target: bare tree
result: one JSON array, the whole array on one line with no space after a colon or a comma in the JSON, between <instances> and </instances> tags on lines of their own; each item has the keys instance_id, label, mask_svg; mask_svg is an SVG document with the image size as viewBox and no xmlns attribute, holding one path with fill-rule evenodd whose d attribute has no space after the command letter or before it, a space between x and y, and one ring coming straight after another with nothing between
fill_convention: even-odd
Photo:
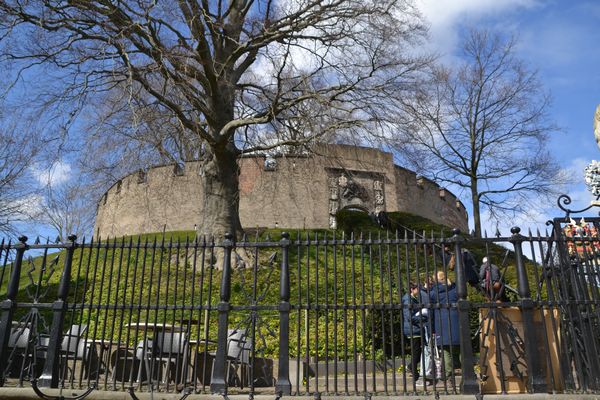
<instances>
[{"instance_id":1,"label":"bare tree","mask_svg":"<svg viewBox=\"0 0 600 400\"><path fill-rule=\"evenodd\" d=\"M533 200L554 194L564 182L564 175L545 147L549 136L556 128L547 114L550 102L549 95L544 91L535 71L530 70L515 54L515 39L504 40L500 35L473 29L462 44L462 64L455 68L436 67L432 81L416 97L405 101L405 128L397 144L402 154L416 165L419 171L439 181L465 189L469 193L473 211L475 235L481 236L481 218L482 206L494 218L527 211Z\"/></svg>"},{"instance_id":2,"label":"bare tree","mask_svg":"<svg viewBox=\"0 0 600 400\"><path fill-rule=\"evenodd\" d=\"M1 106L0 111L0 233L10 235L17 235L17 223L29 220L39 201L38 186L31 183L32 177L30 167L39 160L42 153L50 148L50 144L46 141L42 130L37 130L35 123L7 107Z\"/></svg>"},{"instance_id":3,"label":"bare tree","mask_svg":"<svg viewBox=\"0 0 600 400\"><path fill-rule=\"evenodd\" d=\"M49 182L42 192L43 198L38 209L36 214L31 217L36 221L42 222L48 225L54 229L60 238L65 239L71 234L76 234L80 239L87 234L92 233L93 224L95 216L95 208L90 206L97 200L96 192L90 183L80 179L70 179L65 182L61 182L57 183Z\"/></svg>"},{"instance_id":4,"label":"bare tree","mask_svg":"<svg viewBox=\"0 0 600 400\"><path fill-rule=\"evenodd\" d=\"M116 90L122 95L120 104L140 114L165 116L170 128L169 141L144 135L146 141L169 153L175 150L185 156L196 156L203 161L203 228L206 233L240 232L238 174L237 160L242 153L268 150L279 146L304 145L332 132L348 130L376 131L379 103L390 102L413 88L421 70L431 60L416 55L415 45L420 43L425 31L418 13L409 0L292 0L277 2L269 0L236 0L219 2L188 0L173 2L139 1L97 1L0 0L0 37L3 42L0 61L19 65L18 76L39 63L64 77L59 100L86 103L92 97ZM136 125L142 118L135 114L130 128L137 133L150 131Z\"/></svg>"}]
</instances>

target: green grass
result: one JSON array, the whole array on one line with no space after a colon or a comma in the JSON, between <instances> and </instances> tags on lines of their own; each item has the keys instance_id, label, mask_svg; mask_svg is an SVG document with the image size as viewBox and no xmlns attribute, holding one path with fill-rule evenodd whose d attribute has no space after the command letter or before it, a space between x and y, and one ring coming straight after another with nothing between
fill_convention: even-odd
<instances>
[{"instance_id":1,"label":"green grass","mask_svg":"<svg viewBox=\"0 0 600 400\"><path fill-rule=\"evenodd\" d=\"M379 304L398 304L407 280L424 279L424 264L430 273L436 268L441 268L440 249L432 246L431 242L450 235L450 229L423 218L403 213L390 213L391 226L406 227L425 233L430 240L415 244L408 240L397 245L369 243L369 239L385 238L388 234L382 231L363 213L344 212L339 215L339 230L335 232L320 230L290 232L292 243L289 248L291 303L302 308L309 304L310 311L292 310L290 332L291 355L332 356L343 353L349 344L362 349L361 358L381 357L381 323L388 325L391 318L398 324L398 312L376 310ZM78 249L74 251L69 300L71 309L64 324L85 323L89 325L89 336L125 342L132 346L143 337L144 332L125 328L128 323L163 321L168 324L181 324L184 319L193 320L190 327L193 337L204 337L207 327L209 339L215 340L222 273L218 268L222 260L222 251L203 244L194 252L195 233L191 231L149 234L122 238L94 244L92 248ZM279 331L279 312L275 309L261 309L254 320L248 305L271 306L279 304L279 288L282 251L277 245L285 228L246 232L248 241L273 242L274 246L240 251L240 255L247 263L245 268L233 270L230 302L233 307L229 319L230 327L248 327L256 321L261 340L257 344L265 355L277 355ZM30 302L34 285L25 290L30 273L35 284L42 277L41 289L50 289L39 301L46 304L54 301L65 257L65 250L50 255L49 260L58 257L54 274L48 269L42 270L42 257L34 258L23 267L18 302ZM466 245L475 255L479 262L486 253L499 265L507 250L500 246L480 243L467 236ZM358 303L372 306L369 310L325 310L317 304L347 307ZM357 243L340 244L339 239L363 231L362 242L356 234ZM516 286L514 267L508 267L507 281ZM473 301L483 301L482 296L472 291L469 296ZM211 310L189 310L190 306L202 306ZM50 323L50 310L42 309L42 313ZM22 316L29 308L20 308L17 317ZM136 251L137 246L147 247L146 251ZM307 344L306 332L310 332L311 338ZM319 335L319 344L314 343L315 335ZM475 315L472 324L478 325ZM4 277L3 291L8 277ZM277 259L270 261L275 252ZM404 230L398 236L404 238Z\"/></svg>"}]
</instances>

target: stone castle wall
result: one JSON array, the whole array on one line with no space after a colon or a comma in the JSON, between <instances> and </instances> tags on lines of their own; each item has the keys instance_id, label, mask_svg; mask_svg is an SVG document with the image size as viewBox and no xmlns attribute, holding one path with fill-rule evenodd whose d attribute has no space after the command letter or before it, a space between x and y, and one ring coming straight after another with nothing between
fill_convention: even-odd
<instances>
[{"instance_id":1,"label":"stone castle wall","mask_svg":"<svg viewBox=\"0 0 600 400\"><path fill-rule=\"evenodd\" d=\"M414 172L394 165L392 155L375 149L342 145L319 145L310 156L283 156L267 159L263 156L248 156L240 159L240 216L243 227L282 227L290 229L336 228L335 214L339 209L356 208L369 212L388 211L404 211L426 217L438 223L468 231L468 218L464 206L453 194L427 179L418 179ZM117 182L104 195L98 204L95 232L103 237L176 230L193 230L195 225L200 225L203 205L199 162L187 162L184 171L173 165L154 167L143 173L134 173Z\"/></svg>"}]
</instances>

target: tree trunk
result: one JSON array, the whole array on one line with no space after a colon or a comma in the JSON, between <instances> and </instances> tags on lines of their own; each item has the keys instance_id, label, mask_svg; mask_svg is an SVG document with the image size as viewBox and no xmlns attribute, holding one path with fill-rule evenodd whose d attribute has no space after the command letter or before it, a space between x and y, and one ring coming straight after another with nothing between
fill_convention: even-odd
<instances>
[{"instance_id":1,"label":"tree trunk","mask_svg":"<svg viewBox=\"0 0 600 400\"><path fill-rule=\"evenodd\" d=\"M227 233L231 233L236 237L240 236L243 232L239 216L239 169L237 161L238 152L234 145L230 144L221 148L212 148L207 146L207 150L202 167L201 174L203 197L203 203L199 234L221 238Z\"/></svg>"},{"instance_id":2,"label":"tree trunk","mask_svg":"<svg viewBox=\"0 0 600 400\"><path fill-rule=\"evenodd\" d=\"M471 179L471 194L473 214L475 237L480 238L481 236L481 223L480 206L477 179Z\"/></svg>"}]
</instances>

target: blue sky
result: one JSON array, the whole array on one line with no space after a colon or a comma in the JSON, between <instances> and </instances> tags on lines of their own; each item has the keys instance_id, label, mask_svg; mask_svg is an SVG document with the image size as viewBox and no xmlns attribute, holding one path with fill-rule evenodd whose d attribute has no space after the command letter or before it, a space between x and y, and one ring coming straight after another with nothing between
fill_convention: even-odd
<instances>
[{"instance_id":1,"label":"blue sky","mask_svg":"<svg viewBox=\"0 0 600 400\"><path fill-rule=\"evenodd\" d=\"M519 42L518 49L520 57L540 72L540 77L546 89L550 91L554 100L550 114L563 131L553 135L549 147L560 161L563 168L571 170L573 185L564 189L574 200L573 208L584 208L592 197L583 184L583 168L594 159L600 159L600 152L593 137L593 113L600 100L600 1L592 0L582 1L570 0L541 1L535 0L415 0L430 25L431 49L440 54L445 62L454 63L462 32L471 27L481 27L517 35ZM523 216L499 226L504 235L512 225L544 228L546 220L560 214L556 204L541 204L534 216ZM59 182L69 176L71 169L68 163L56 163L50 177L46 171L33 169L34 176L42 183L49 179ZM488 232L495 232L495 226L487 223ZM468 206L468 199L463 198L463 202ZM598 213L592 210L588 215Z\"/></svg>"},{"instance_id":2,"label":"blue sky","mask_svg":"<svg viewBox=\"0 0 600 400\"><path fill-rule=\"evenodd\" d=\"M563 130L553 135L549 147L565 169L571 170L573 185L564 190L574 199L573 208L582 208L588 205L592 197L585 187L582 170L594 159L600 160L600 150L596 144L593 133L593 117L596 106L600 103L600 1L557 0L553 1L519 0L417 0L417 4L430 24L431 47L441 54L445 62L452 63L463 31L471 26L518 35L518 55L533 68L538 70L542 82L554 99L550 114ZM532 217L522 217L500 226L502 234L508 233L508 228L516 223L524 228L543 227L548 218L561 215L556 204L540 205L540 210ZM586 215L597 215L598 211L592 209Z\"/></svg>"}]
</instances>

